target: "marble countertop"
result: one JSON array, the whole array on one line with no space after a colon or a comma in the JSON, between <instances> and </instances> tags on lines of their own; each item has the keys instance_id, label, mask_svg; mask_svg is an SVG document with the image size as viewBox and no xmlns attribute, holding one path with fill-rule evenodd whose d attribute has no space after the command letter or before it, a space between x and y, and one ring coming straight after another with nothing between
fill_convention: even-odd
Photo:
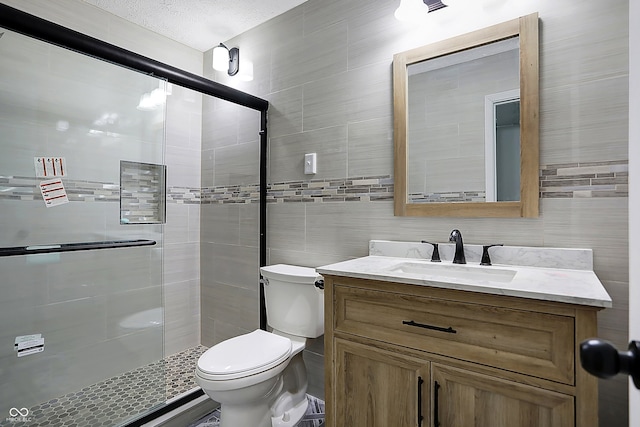
<instances>
[{"instance_id":1,"label":"marble countertop","mask_svg":"<svg viewBox=\"0 0 640 427\"><path fill-rule=\"evenodd\" d=\"M517 297L606 308L612 307L612 300L593 271L589 269L578 269L551 267L525 266L509 264L495 264L491 266L481 266L477 264L466 264L462 267L445 259L440 263L430 263L429 259L421 259L409 257L371 255L355 259L315 268L319 274L410 284ZM461 272L460 277L437 273L442 269L457 269ZM429 264L438 264L437 269L430 268ZM428 273L418 272L422 266ZM474 272L478 272L479 279L475 277ZM414 268L402 268L407 265ZM490 268L495 271L489 273Z\"/></svg>"}]
</instances>

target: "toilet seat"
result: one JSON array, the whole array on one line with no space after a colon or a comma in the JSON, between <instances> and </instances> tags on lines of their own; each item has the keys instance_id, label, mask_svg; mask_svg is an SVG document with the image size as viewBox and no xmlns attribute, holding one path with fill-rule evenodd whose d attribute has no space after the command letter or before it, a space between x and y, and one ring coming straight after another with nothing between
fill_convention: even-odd
<instances>
[{"instance_id":1,"label":"toilet seat","mask_svg":"<svg viewBox=\"0 0 640 427\"><path fill-rule=\"evenodd\" d=\"M292 353L292 343L290 339L261 330L257 330L250 333L229 339L210 348L198 359L197 368L202 376L213 381L220 381L238 379L266 371L286 361Z\"/></svg>"}]
</instances>

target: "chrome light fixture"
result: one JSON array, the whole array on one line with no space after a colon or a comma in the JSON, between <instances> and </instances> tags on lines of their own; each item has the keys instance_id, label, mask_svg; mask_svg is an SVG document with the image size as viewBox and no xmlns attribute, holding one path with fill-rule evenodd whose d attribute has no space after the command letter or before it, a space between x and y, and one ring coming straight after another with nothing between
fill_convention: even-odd
<instances>
[{"instance_id":1,"label":"chrome light fixture","mask_svg":"<svg viewBox=\"0 0 640 427\"><path fill-rule=\"evenodd\" d=\"M393 15L400 21L418 21L425 16L425 12L429 13L443 8L447 6L440 0L401 0L399 6ZM425 10L424 5L428 6L428 10Z\"/></svg>"},{"instance_id":2,"label":"chrome light fixture","mask_svg":"<svg viewBox=\"0 0 640 427\"><path fill-rule=\"evenodd\" d=\"M213 63L212 65L215 70L222 71L227 71L229 76L233 76L237 74L239 70L239 48L228 48L222 43L221 43L213 49Z\"/></svg>"},{"instance_id":3,"label":"chrome light fixture","mask_svg":"<svg viewBox=\"0 0 640 427\"><path fill-rule=\"evenodd\" d=\"M447 7L441 0L423 0L424 4L428 6L428 13L438 10L442 8Z\"/></svg>"}]
</instances>

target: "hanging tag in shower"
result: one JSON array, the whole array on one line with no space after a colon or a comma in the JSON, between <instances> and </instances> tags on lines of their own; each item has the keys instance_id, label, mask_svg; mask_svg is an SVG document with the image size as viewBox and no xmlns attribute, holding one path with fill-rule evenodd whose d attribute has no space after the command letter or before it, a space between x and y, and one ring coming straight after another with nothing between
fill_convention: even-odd
<instances>
[{"instance_id":1,"label":"hanging tag in shower","mask_svg":"<svg viewBox=\"0 0 640 427\"><path fill-rule=\"evenodd\" d=\"M16 340L16 345L17 357L22 357L33 354L43 352L44 350L44 338L41 337L41 334L36 334L38 335L17 337Z\"/></svg>"},{"instance_id":2,"label":"hanging tag in shower","mask_svg":"<svg viewBox=\"0 0 640 427\"><path fill-rule=\"evenodd\" d=\"M15 339L14 347L14 351L18 351L18 348L19 344L28 341L36 340L42 338L42 334L30 334L32 335L17 336Z\"/></svg>"},{"instance_id":3,"label":"hanging tag in shower","mask_svg":"<svg viewBox=\"0 0 640 427\"><path fill-rule=\"evenodd\" d=\"M67 177L66 159L63 157L34 157L34 164L36 175L36 177L40 178Z\"/></svg>"},{"instance_id":4,"label":"hanging tag in shower","mask_svg":"<svg viewBox=\"0 0 640 427\"><path fill-rule=\"evenodd\" d=\"M41 192L45 203L48 208L64 204L69 202L67 194L64 187L61 179L53 179L51 180L41 181L40 186Z\"/></svg>"}]
</instances>

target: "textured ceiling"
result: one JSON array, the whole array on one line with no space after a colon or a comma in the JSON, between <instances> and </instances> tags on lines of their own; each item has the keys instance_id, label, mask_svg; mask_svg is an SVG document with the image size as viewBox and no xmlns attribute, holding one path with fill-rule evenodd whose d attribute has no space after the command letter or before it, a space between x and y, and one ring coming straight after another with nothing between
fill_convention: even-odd
<instances>
[{"instance_id":1,"label":"textured ceiling","mask_svg":"<svg viewBox=\"0 0 640 427\"><path fill-rule=\"evenodd\" d=\"M84 1L146 28L201 51L205 51L270 19L302 3L307 0L84 0Z\"/></svg>"}]
</instances>

